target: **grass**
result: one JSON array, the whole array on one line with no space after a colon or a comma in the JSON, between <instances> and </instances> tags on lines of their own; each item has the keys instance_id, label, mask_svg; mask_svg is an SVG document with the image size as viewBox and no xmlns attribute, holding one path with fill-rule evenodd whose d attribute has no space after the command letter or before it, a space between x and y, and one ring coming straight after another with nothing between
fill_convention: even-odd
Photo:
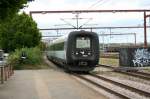
<instances>
[{"instance_id":1,"label":"grass","mask_svg":"<svg viewBox=\"0 0 150 99\"><path fill-rule=\"evenodd\" d=\"M14 67L14 69L20 70L25 69L47 69L48 67L48 65L44 63L43 56L42 52L41 52L40 48L36 47L34 48L28 48L16 49L14 53L13 51L8 58L8 63L12 64ZM22 57L22 53L25 53L25 57L27 58L24 59L20 57Z\"/></svg>"},{"instance_id":2,"label":"grass","mask_svg":"<svg viewBox=\"0 0 150 99\"><path fill-rule=\"evenodd\" d=\"M118 67L119 65L119 53L101 53L100 55L99 64L107 65L114 66ZM150 72L150 68L148 65L147 67L145 67L141 70L147 71L145 72Z\"/></svg>"},{"instance_id":3,"label":"grass","mask_svg":"<svg viewBox=\"0 0 150 99\"><path fill-rule=\"evenodd\" d=\"M119 59L106 58L100 58L99 63L100 64L113 66L119 66Z\"/></svg>"},{"instance_id":4,"label":"grass","mask_svg":"<svg viewBox=\"0 0 150 99\"><path fill-rule=\"evenodd\" d=\"M116 53L112 52L114 53L110 52L104 53L105 52L100 52L100 57L103 58L109 58L118 59L119 57L119 53Z\"/></svg>"},{"instance_id":5,"label":"grass","mask_svg":"<svg viewBox=\"0 0 150 99\"><path fill-rule=\"evenodd\" d=\"M49 67L47 64L43 63L39 64L35 64L35 65L28 64L24 64L21 69L24 70L33 70L44 69L48 69Z\"/></svg>"},{"instance_id":6,"label":"grass","mask_svg":"<svg viewBox=\"0 0 150 99\"><path fill-rule=\"evenodd\" d=\"M109 52L100 52L100 55L99 64L107 65L114 66L119 66L119 53Z\"/></svg>"},{"instance_id":7,"label":"grass","mask_svg":"<svg viewBox=\"0 0 150 99\"><path fill-rule=\"evenodd\" d=\"M32 70L45 69L49 69L49 65L46 63L45 62L44 58L41 58L41 62L37 64L24 64L20 67L23 67L20 69L25 70ZM43 55L42 54L42 56L43 56Z\"/></svg>"}]
</instances>

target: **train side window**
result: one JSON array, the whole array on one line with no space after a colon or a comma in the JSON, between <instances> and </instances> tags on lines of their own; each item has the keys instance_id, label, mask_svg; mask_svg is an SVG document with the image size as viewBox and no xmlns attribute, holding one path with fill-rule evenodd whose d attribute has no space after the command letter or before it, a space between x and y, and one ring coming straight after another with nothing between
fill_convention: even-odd
<instances>
[{"instance_id":1,"label":"train side window","mask_svg":"<svg viewBox=\"0 0 150 99\"><path fill-rule=\"evenodd\" d=\"M66 49L67 45L66 47L66 42L64 42L64 49Z\"/></svg>"},{"instance_id":2,"label":"train side window","mask_svg":"<svg viewBox=\"0 0 150 99\"><path fill-rule=\"evenodd\" d=\"M60 50L64 50L64 42L59 42L61 43L54 44L54 50L56 51Z\"/></svg>"},{"instance_id":3,"label":"train side window","mask_svg":"<svg viewBox=\"0 0 150 99\"><path fill-rule=\"evenodd\" d=\"M54 43L52 46L51 44L48 48L48 50L49 50L51 51L55 49Z\"/></svg>"}]
</instances>

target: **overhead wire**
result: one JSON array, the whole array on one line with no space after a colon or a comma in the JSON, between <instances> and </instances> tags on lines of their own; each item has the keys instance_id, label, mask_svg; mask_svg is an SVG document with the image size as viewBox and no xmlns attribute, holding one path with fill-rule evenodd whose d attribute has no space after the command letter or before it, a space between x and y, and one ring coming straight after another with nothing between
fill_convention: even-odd
<instances>
[{"instance_id":1,"label":"overhead wire","mask_svg":"<svg viewBox=\"0 0 150 99\"><path fill-rule=\"evenodd\" d=\"M110 2L111 3L112 3L111 0L105 0L101 3L100 3L96 6L95 7L95 8L99 6L103 5Z\"/></svg>"},{"instance_id":2,"label":"overhead wire","mask_svg":"<svg viewBox=\"0 0 150 99\"><path fill-rule=\"evenodd\" d=\"M99 0L97 1L91 5L88 9L92 9L90 8L96 7L102 5L111 1L111 0ZM112 3L113 2L111 2L111 3Z\"/></svg>"},{"instance_id":3,"label":"overhead wire","mask_svg":"<svg viewBox=\"0 0 150 99\"><path fill-rule=\"evenodd\" d=\"M101 2L105 1L103 0L99 0L97 1L91 5L88 9L91 9L92 8Z\"/></svg>"}]
</instances>

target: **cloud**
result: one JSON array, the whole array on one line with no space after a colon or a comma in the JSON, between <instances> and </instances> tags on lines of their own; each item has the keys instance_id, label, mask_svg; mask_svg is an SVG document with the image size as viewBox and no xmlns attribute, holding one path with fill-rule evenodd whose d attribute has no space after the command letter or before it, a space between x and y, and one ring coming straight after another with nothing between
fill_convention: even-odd
<instances>
[{"instance_id":1,"label":"cloud","mask_svg":"<svg viewBox=\"0 0 150 99\"><path fill-rule=\"evenodd\" d=\"M28 4L29 6L29 7L22 10L27 11L25 12L29 13L29 11L48 10L78 10L82 9L93 10L98 9L96 10L105 9L150 9L150 0L102 0L99 2L97 1L99 0L35 0L35 1ZM85 18L94 18L88 23L91 24L98 24L98 26L123 26L140 25L138 24L143 25L143 14L141 13L100 13L93 13L83 14L83 13L78 16ZM47 28L54 27L54 25L59 24L65 24L64 22L59 19L62 18L71 18L75 17L75 14L48 14L42 15L38 14L40 15L33 15L33 19L38 23L38 27L41 28ZM76 25L76 21L67 19L67 21L68 21L74 25ZM136 31L134 32L139 32L141 33L139 37L141 37L141 35L143 31L141 30L134 30L130 32ZM86 22L86 20L80 20L79 23L80 25ZM94 4L95 4L92 8L91 6ZM97 4L94 3L98 2ZM140 38L139 40L141 40Z\"/></svg>"},{"instance_id":2,"label":"cloud","mask_svg":"<svg viewBox=\"0 0 150 99\"><path fill-rule=\"evenodd\" d=\"M89 7L96 3L99 0L35 0L35 1L28 4L30 6L27 8L23 10L29 13L29 11L47 10L74 10L85 9L89 9ZM101 2L99 2L96 4L97 5L90 8L91 9L141 9L146 8L145 5L146 3L144 2L150 3L150 1L146 0L118 0L116 3L116 0L101 0ZM108 23L112 23L116 20L117 21L124 22L120 20L125 20L125 21L129 19L129 20L133 19L138 20L140 17L140 21L143 17L141 16L144 14L134 13L135 14L127 13L114 13L116 14L108 13L98 13L94 14L88 13L90 14L81 14L79 15L84 17L91 18L95 19L91 21L96 22L100 22L107 25ZM45 22L54 23L52 24L57 24L56 17L60 22L60 18L68 18L75 17L75 15L71 14L59 14L59 17L58 14L53 15L51 14L50 16L46 15L34 15L33 17L38 23L39 24L48 24ZM38 25L40 26L42 25ZM52 21L49 21L50 20Z\"/></svg>"}]
</instances>

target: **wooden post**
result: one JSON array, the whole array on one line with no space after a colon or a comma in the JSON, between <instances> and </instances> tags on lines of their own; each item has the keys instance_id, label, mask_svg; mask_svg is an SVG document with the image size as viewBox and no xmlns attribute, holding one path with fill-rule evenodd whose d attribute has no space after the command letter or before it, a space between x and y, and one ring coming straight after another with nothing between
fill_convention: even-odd
<instances>
[{"instance_id":1,"label":"wooden post","mask_svg":"<svg viewBox=\"0 0 150 99\"><path fill-rule=\"evenodd\" d=\"M10 77L13 73L13 70L12 65L9 64L10 68Z\"/></svg>"},{"instance_id":2,"label":"wooden post","mask_svg":"<svg viewBox=\"0 0 150 99\"><path fill-rule=\"evenodd\" d=\"M9 64L8 67L8 79L11 75L11 68Z\"/></svg>"},{"instance_id":3,"label":"wooden post","mask_svg":"<svg viewBox=\"0 0 150 99\"><path fill-rule=\"evenodd\" d=\"M0 67L1 71L1 84L5 83L4 82L4 68L2 67Z\"/></svg>"},{"instance_id":4,"label":"wooden post","mask_svg":"<svg viewBox=\"0 0 150 99\"><path fill-rule=\"evenodd\" d=\"M7 81L7 66L4 66L4 73L5 81Z\"/></svg>"}]
</instances>

